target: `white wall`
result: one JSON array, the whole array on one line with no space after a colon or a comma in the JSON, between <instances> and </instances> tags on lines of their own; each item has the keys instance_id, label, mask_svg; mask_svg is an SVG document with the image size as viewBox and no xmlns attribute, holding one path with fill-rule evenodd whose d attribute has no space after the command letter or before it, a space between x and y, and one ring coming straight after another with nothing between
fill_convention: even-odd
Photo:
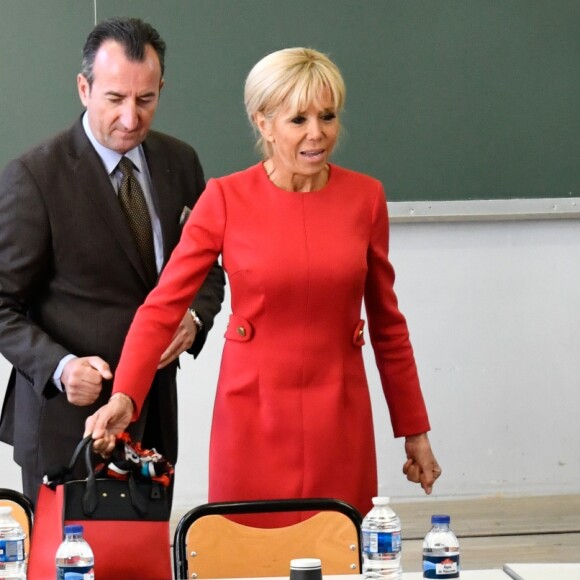
<instances>
[{"instance_id":1,"label":"white wall","mask_svg":"<svg viewBox=\"0 0 580 580\"><path fill-rule=\"evenodd\" d=\"M444 473L434 492L436 497L577 492L580 478L580 422L577 417L580 406L580 230L577 220L557 220L394 224L391 231L391 257L397 272L397 290L402 310L407 316L432 425L431 439ZM198 504L206 500L208 437L216 379L227 312L222 313L199 360L184 360L180 376L180 458L177 471L175 507ZM420 488L407 482L401 472L404 456L402 440L394 440L368 344L366 357L375 411L381 492L396 498L423 498ZM0 443L0 486L20 488L19 470L11 461L11 449ZM0 398L3 394L9 368L5 360L0 360Z\"/></svg>"}]
</instances>

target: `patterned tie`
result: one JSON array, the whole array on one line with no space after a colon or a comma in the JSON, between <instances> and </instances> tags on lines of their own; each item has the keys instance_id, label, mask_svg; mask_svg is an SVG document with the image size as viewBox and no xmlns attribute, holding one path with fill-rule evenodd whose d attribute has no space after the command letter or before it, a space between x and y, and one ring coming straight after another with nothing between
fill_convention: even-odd
<instances>
[{"instance_id":1,"label":"patterned tie","mask_svg":"<svg viewBox=\"0 0 580 580\"><path fill-rule=\"evenodd\" d=\"M151 221L145 198L140 184L133 172L133 162L128 158L123 156L118 165L123 175L118 195L122 207L137 244L140 255L150 281L154 283L157 278L157 271Z\"/></svg>"}]
</instances>

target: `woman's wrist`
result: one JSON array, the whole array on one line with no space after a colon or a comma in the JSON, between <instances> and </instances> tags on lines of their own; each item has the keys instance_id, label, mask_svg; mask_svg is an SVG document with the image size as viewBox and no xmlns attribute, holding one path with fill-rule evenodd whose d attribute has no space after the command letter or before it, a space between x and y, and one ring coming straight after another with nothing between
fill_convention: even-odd
<instances>
[{"instance_id":1,"label":"woman's wrist","mask_svg":"<svg viewBox=\"0 0 580 580\"><path fill-rule=\"evenodd\" d=\"M120 392L115 392L117 393L113 393L109 399L109 403L110 402L116 399L120 399L130 404L132 410L134 410L135 406L133 401L131 397L130 397L124 393Z\"/></svg>"},{"instance_id":2,"label":"woman's wrist","mask_svg":"<svg viewBox=\"0 0 580 580\"><path fill-rule=\"evenodd\" d=\"M427 438L427 432L422 432L424 433L419 433L411 435L405 436L405 440L409 442L413 442L418 440L420 439Z\"/></svg>"}]
</instances>

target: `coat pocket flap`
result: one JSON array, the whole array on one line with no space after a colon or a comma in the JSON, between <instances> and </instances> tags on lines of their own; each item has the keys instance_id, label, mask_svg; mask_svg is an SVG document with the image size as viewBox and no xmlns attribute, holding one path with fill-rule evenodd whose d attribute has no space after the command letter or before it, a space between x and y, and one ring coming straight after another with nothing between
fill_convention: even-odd
<instances>
[{"instance_id":1,"label":"coat pocket flap","mask_svg":"<svg viewBox=\"0 0 580 580\"><path fill-rule=\"evenodd\" d=\"M224 335L226 339L234 340L243 342L251 340L254 332L252 326L249 321L237 315L233 314L230 316L228 326Z\"/></svg>"}]
</instances>

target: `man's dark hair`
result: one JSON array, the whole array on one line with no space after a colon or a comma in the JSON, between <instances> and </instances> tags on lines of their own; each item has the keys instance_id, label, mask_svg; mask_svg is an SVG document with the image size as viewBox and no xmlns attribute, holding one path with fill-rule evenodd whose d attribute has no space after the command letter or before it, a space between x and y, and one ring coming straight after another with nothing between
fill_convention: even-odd
<instances>
[{"instance_id":1,"label":"man's dark hair","mask_svg":"<svg viewBox=\"0 0 580 580\"><path fill-rule=\"evenodd\" d=\"M140 19L116 17L102 21L92 30L87 39L82 52L83 56L81 72L91 88L94 80L93 66L96 54L103 43L109 40L114 40L123 46L128 60L135 62L143 62L145 55L145 48L149 43L158 55L161 68L161 77L163 78L165 67L165 55L166 45L156 30L149 24Z\"/></svg>"}]
</instances>

